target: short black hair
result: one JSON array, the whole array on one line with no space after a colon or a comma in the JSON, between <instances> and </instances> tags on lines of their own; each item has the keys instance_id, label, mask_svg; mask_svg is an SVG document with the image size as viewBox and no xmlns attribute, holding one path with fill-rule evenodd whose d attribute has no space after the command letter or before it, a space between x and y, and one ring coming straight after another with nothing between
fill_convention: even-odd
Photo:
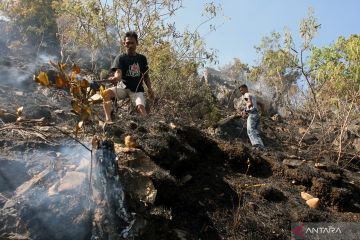
<instances>
[{"instance_id":1,"label":"short black hair","mask_svg":"<svg viewBox=\"0 0 360 240\"><path fill-rule=\"evenodd\" d=\"M244 88L248 89L247 85L245 84L243 84L238 87L240 88Z\"/></svg>"},{"instance_id":2,"label":"short black hair","mask_svg":"<svg viewBox=\"0 0 360 240\"><path fill-rule=\"evenodd\" d=\"M138 36L136 32L134 31L129 31L125 33L124 40L124 42L127 37L130 38L134 38L137 44L138 42Z\"/></svg>"}]
</instances>

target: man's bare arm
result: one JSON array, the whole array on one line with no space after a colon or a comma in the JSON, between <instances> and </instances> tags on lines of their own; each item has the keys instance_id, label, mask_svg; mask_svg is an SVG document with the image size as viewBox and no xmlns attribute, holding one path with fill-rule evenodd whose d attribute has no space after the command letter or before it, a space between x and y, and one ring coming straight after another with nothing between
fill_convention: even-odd
<instances>
[{"instance_id":1,"label":"man's bare arm","mask_svg":"<svg viewBox=\"0 0 360 240\"><path fill-rule=\"evenodd\" d=\"M122 79L122 73L121 69L117 69L114 74L114 76L110 77L109 76L109 80L113 82L113 84L115 84Z\"/></svg>"},{"instance_id":2,"label":"man's bare arm","mask_svg":"<svg viewBox=\"0 0 360 240\"><path fill-rule=\"evenodd\" d=\"M151 83L150 80L149 74L146 72L144 76L144 81L148 89L152 89Z\"/></svg>"},{"instance_id":3,"label":"man's bare arm","mask_svg":"<svg viewBox=\"0 0 360 240\"><path fill-rule=\"evenodd\" d=\"M150 78L148 73L146 72L144 76L144 81L148 89L149 98L152 99L153 99L154 95L151 84Z\"/></svg>"},{"instance_id":4,"label":"man's bare arm","mask_svg":"<svg viewBox=\"0 0 360 240\"><path fill-rule=\"evenodd\" d=\"M254 105L253 104L252 96L249 95L248 101L246 101L246 105L249 109L250 108Z\"/></svg>"}]
</instances>

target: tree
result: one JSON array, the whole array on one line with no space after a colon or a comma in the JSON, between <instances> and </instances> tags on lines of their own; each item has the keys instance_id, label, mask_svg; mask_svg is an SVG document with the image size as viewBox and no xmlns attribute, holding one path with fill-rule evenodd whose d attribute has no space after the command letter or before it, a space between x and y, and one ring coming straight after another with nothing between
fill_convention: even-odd
<instances>
[{"instance_id":1,"label":"tree","mask_svg":"<svg viewBox=\"0 0 360 240\"><path fill-rule=\"evenodd\" d=\"M316 70L311 77L315 79L316 85L315 84L316 89L319 93L318 95L323 99L336 99L336 105L343 103L349 104L353 100L354 94L358 93L360 82L360 59L359 55L360 51L360 35L352 35L347 39L341 37L332 45L328 47L318 48L314 47L312 51L313 52L310 63L311 64L311 68Z\"/></svg>"},{"instance_id":2,"label":"tree","mask_svg":"<svg viewBox=\"0 0 360 240\"><path fill-rule=\"evenodd\" d=\"M235 81L235 83L239 83L239 81L244 81L245 77L245 75L250 71L248 65L241 62L242 61L238 58L234 58L233 62L229 64L228 64L221 68L221 71L225 73L226 75L226 76Z\"/></svg>"},{"instance_id":3,"label":"tree","mask_svg":"<svg viewBox=\"0 0 360 240\"><path fill-rule=\"evenodd\" d=\"M314 48L311 58L311 68L315 70L312 74L312 78L315 79L315 88L317 92L323 108L327 109L331 109L333 114L329 115L330 119L334 121L335 125L339 127L340 131L336 141L338 145L338 157L337 162L338 164L346 149L343 144L345 134L350 123L359 118L360 114L360 55L360 35L352 35L347 39L340 37L332 46L320 48Z\"/></svg>"},{"instance_id":4,"label":"tree","mask_svg":"<svg viewBox=\"0 0 360 240\"><path fill-rule=\"evenodd\" d=\"M89 56L95 70L105 66L109 66L110 62L122 46L121 42L125 32L130 30L134 30L138 33L140 44L139 51L147 55L150 61L151 73L157 79L167 74L168 75L166 71L172 71L176 68L181 70L183 63L189 63L193 67L197 67L205 62L214 60L214 53L206 50L205 46L199 34L196 30L193 32L186 30L182 32L177 31L175 24L168 21L168 18L175 14L177 10L182 7L182 0L176 0L172 1L164 0L152 0L148 1L128 0L115 0L108 2L97 0L64 0L54 5L58 15L59 35L65 55L73 55L79 49L85 49ZM207 13L204 23L212 20L216 15L216 7L213 5L206 5ZM100 58L104 58L106 64L102 66L97 66Z\"/></svg>"},{"instance_id":5,"label":"tree","mask_svg":"<svg viewBox=\"0 0 360 240\"><path fill-rule=\"evenodd\" d=\"M22 41L27 43L31 46L37 46L36 51L43 50L53 54L58 52L59 43L56 36L57 30L56 18L54 9L52 7L52 0L35 0L31 1L25 0L9 1L5 0L0 7L4 10L13 21L13 30L17 30L21 33L24 40Z\"/></svg>"},{"instance_id":6,"label":"tree","mask_svg":"<svg viewBox=\"0 0 360 240\"><path fill-rule=\"evenodd\" d=\"M311 124L316 123L320 126L320 130L321 136L317 144L313 144L318 150L320 155L324 149L333 149L329 144L334 143L334 138L336 138L338 149L337 163L339 164L341 158L350 148L345 146L343 142L347 128L352 121L358 118L360 111L359 107L360 99L360 93L359 89L360 79L360 39L359 35L352 35L347 39L340 36L336 43L328 47L318 48L312 45L312 41L321 25L318 23L313 11L310 9L307 17L301 21L299 30L302 41L299 50L295 46L290 32L285 32L284 42L281 42L282 35L274 31L271 36L265 37L257 48L261 58L260 64L251 69L250 76L253 80L263 80L274 92L274 101L277 105L282 104L285 99L284 95L290 95L293 84L301 82L305 82L306 86L301 88L305 91L305 100L303 103L303 109L306 113L313 115Z\"/></svg>"},{"instance_id":7,"label":"tree","mask_svg":"<svg viewBox=\"0 0 360 240\"><path fill-rule=\"evenodd\" d=\"M290 32L285 34L286 38L282 44L281 39L281 34L277 32L273 32L270 36L263 38L259 46L255 47L257 51L261 56L260 64L252 68L249 75L250 79L254 81L258 81L260 80L264 81L273 94L273 102L276 107L289 105L288 96L291 92L292 87L296 82L301 74L300 69L298 66L298 58L293 54L291 50L293 43Z\"/></svg>"},{"instance_id":8,"label":"tree","mask_svg":"<svg viewBox=\"0 0 360 240\"><path fill-rule=\"evenodd\" d=\"M75 62L83 68L90 70L96 74L100 72L102 68L108 68L115 55L121 50L124 33L130 30L135 30L138 34L140 44L138 50L148 57L150 72L154 89L157 94L159 101L164 100L175 103L176 107L181 106L186 107L187 104L195 102L200 103L204 102L203 106L207 106L207 110L212 111L214 103L209 90L198 82L196 78L198 67L215 60L214 51L208 51L201 36L198 31L199 27L209 22L216 17L218 7L213 4L205 5L204 21L197 26L193 31L187 29L179 33L174 24L168 20L182 5L182 0L115 0L111 1L91 0L64 0L53 2L52 7L56 11L58 32L61 48L61 59L58 65L52 64L61 75L65 75L62 65L68 62L68 66ZM70 87L76 96L81 95L80 100L75 102L88 102L88 93L78 94L82 88L73 78L72 72L68 77L57 78L61 82L65 82L62 87ZM77 111L80 115L84 108L87 114L91 109L85 104L81 104L80 108L75 105ZM90 62L91 66L85 65Z\"/></svg>"}]
</instances>

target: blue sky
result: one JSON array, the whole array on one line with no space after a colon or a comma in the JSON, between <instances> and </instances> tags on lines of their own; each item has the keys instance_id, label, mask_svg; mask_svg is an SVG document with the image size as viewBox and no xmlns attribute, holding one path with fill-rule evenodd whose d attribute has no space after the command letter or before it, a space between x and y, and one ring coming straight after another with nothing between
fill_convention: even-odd
<instances>
[{"instance_id":1,"label":"blue sky","mask_svg":"<svg viewBox=\"0 0 360 240\"><path fill-rule=\"evenodd\" d=\"M352 34L360 34L360 0L221 0L183 0L183 4L184 8L178 11L174 19L179 29L189 26L192 29L202 21L201 15L204 3L214 2L216 5L221 4L223 15L230 18L214 32L205 36L205 41L208 48L213 48L218 50L218 56L219 64L214 67L221 66L230 62L235 58L240 58L242 62L253 65L258 58L254 46L260 43L262 37L268 35L273 31L277 31L283 33L285 26L292 32L295 42L297 48L300 47L300 40L298 32L300 21L307 16L309 6L313 9L316 17L321 25L320 29L314 40L314 44L319 47L323 46L327 46L332 43L341 35L346 37ZM224 17L219 15L215 21L215 25L221 24L224 20ZM207 24L201 30L204 34L209 28Z\"/></svg>"}]
</instances>

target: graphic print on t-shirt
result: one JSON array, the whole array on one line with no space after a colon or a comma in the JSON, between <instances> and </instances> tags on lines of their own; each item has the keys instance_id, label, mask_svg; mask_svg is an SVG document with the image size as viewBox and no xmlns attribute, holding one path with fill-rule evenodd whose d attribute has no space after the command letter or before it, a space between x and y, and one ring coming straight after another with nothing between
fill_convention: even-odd
<instances>
[{"instance_id":1,"label":"graphic print on t-shirt","mask_svg":"<svg viewBox=\"0 0 360 240\"><path fill-rule=\"evenodd\" d=\"M129 65L129 68L127 72L126 76L135 77L139 77L140 75L140 68L138 63L133 63L135 64Z\"/></svg>"}]
</instances>

